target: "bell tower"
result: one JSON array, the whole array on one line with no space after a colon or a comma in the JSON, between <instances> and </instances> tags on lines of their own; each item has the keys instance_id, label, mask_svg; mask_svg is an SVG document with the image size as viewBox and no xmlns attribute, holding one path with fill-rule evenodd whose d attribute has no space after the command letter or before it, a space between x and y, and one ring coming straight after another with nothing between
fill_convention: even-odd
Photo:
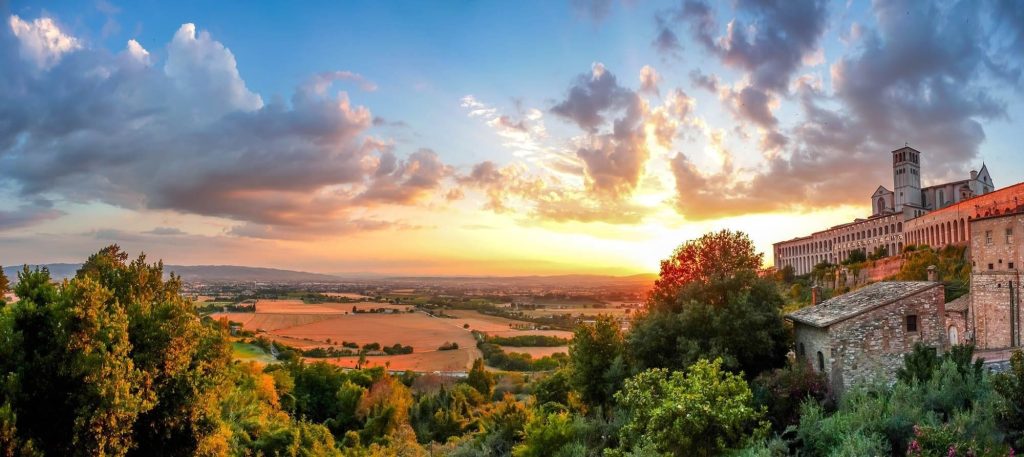
<instances>
[{"instance_id":1,"label":"bell tower","mask_svg":"<svg viewBox=\"0 0 1024 457\"><path fill-rule=\"evenodd\" d=\"M922 207L922 199L920 169L920 152L906 145L905 147L892 151L894 184L894 205L896 212L901 212L904 205Z\"/></svg>"}]
</instances>

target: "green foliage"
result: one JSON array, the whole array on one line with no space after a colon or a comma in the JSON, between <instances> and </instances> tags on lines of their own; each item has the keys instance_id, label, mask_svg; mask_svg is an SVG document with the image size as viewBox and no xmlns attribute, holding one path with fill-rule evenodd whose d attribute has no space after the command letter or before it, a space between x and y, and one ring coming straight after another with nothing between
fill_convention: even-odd
<instances>
[{"instance_id":1,"label":"green foliage","mask_svg":"<svg viewBox=\"0 0 1024 457\"><path fill-rule=\"evenodd\" d=\"M569 343L569 339L554 336L544 335L518 335L510 337L492 336L486 336L486 342L502 346L521 347L551 347L564 346Z\"/></svg>"},{"instance_id":2,"label":"green foliage","mask_svg":"<svg viewBox=\"0 0 1024 457\"><path fill-rule=\"evenodd\" d=\"M546 356L534 359L529 353L506 352L500 345L489 342L479 342L477 346L483 355L487 365L503 370L514 371L545 371L552 370L564 365L567 357L562 353L556 353L550 356Z\"/></svg>"},{"instance_id":3,"label":"green foliage","mask_svg":"<svg viewBox=\"0 0 1024 457\"><path fill-rule=\"evenodd\" d=\"M542 413L535 414L531 420L525 425L523 442L515 447L512 454L515 457L523 457L570 456L576 449L573 442L575 435L575 429L572 416L568 412L562 411Z\"/></svg>"},{"instance_id":4,"label":"green foliage","mask_svg":"<svg viewBox=\"0 0 1024 457\"><path fill-rule=\"evenodd\" d=\"M945 298L947 302L959 297L969 292L971 265L966 250L967 246L948 245L936 251L928 246L922 245L904 254L904 262L897 276L898 280L927 280L927 268L935 264L940 281L945 285Z\"/></svg>"},{"instance_id":5,"label":"green foliage","mask_svg":"<svg viewBox=\"0 0 1024 457\"><path fill-rule=\"evenodd\" d=\"M682 369L702 358L722 358L726 368L744 372L752 377L763 371L783 365L789 338L780 312L784 303L772 278L759 276L761 258L746 235L738 232L723 231L704 236L681 245L670 258L662 262L661 275L651 295L648 311L635 319L628 338L629 354L636 370L655 368Z\"/></svg>"},{"instance_id":6,"label":"green foliage","mask_svg":"<svg viewBox=\"0 0 1024 457\"><path fill-rule=\"evenodd\" d=\"M561 369L554 372L550 375L534 382L533 387L533 394L538 405L544 405L548 403L554 403L569 407L572 389L571 382L571 372L567 369Z\"/></svg>"},{"instance_id":7,"label":"green foliage","mask_svg":"<svg viewBox=\"0 0 1024 457\"><path fill-rule=\"evenodd\" d=\"M456 384L450 389L442 387L438 392L421 396L413 407L410 414L412 426L419 441L424 444L433 441L444 443L451 438L460 436L469 431L476 426L479 419L478 409L488 401L480 392L466 384Z\"/></svg>"},{"instance_id":8,"label":"green foliage","mask_svg":"<svg viewBox=\"0 0 1024 457\"><path fill-rule=\"evenodd\" d=\"M1006 431L1010 442L1016 449L1024 449L1024 353L1018 350L1011 355L1009 370L994 377L993 382L995 390L1005 399L1000 406L998 414L1000 422Z\"/></svg>"},{"instance_id":9,"label":"green foliage","mask_svg":"<svg viewBox=\"0 0 1024 457\"><path fill-rule=\"evenodd\" d=\"M774 284L769 281L753 276L725 294L721 306L690 298L694 288L689 288L676 297L678 311L654 310L637 318L628 339L630 353L638 369L657 368L681 369L701 358L714 357L723 359L727 369L744 372L752 377L764 371L783 365L789 337L780 314L783 302Z\"/></svg>"},{"instance_id":10,"label":"green foliage","mask_svg":"<svg viewBox=\"0 0 1024 457\"><path fill-rule=\"evenodd\" d=\"M684 372L670 372L664 369L647 370L627 380L622 391L616 394L617 400L628 413L628 420L620 433L622 451L649 447L659 453L678 456L718 455L729 449L738 448L760 424L763 413L754 406L752 393L743 377L722 370L722 362L719 358L711 362L701 359Z\"/></svg>"},{"instance_id":11,"label":"green foliage","mask_svg":"<svg viewBox=\"0 0 1024 457\"><path fill-rule=\"evenodd\" d=\"M935 349L916 342L911 353L904 356L904 366L897 371L897 379L909 384L914 381L927 382L940 366L946 361L951 361L961 375L970 374L979 379L982 375L984 359L974 360L974 345L955 345L940 357Z\"/></svg>"},{"instance_id":12,"label":"green foliage","mask_svg":"<svg viewBox=\"0 0 1024 457\"><path fill-rule=\"evenodd\" d=\"M7 373L0 402L8 403L17 416L18 439L31 443L50 456L101 453L109 455L176 455L226 452L216 403L230 358L222 329L200 322L190 302L179 296L180 282L173 276L165 283L161 264L146 264L144 255L130 263L117 246L111 246L90 257L76 277L59 285L51 284L48 271L23 269L16 290L21 302L6 309L0 325L0 373Z\"/></svg>"},{"instance_id":13,"label":"green foliage","mask_svg":"<svg viewBox=\"0 0 1024 457\"><path fill-rule=\"evenodd\" d=\"M754 380L751 386L756 404L764 408L766 416L777 432L799 423L801 405L809 400L820 405L830 399L827 377L823 373L817 372L805 363L801 361L792 361L782 368L763 373Z\"/></svg>"},{"instance_id":14,"label":"green foliage","mask_svg":"<svg viewBox=\"0 0 1024 457\"><path fill-rule=\"evenodd\" d=\"M842 261L842 265L849 265L861 263L867 261L867 257L865 253L859 249L851 251L846 259Z\"/></svg>"},{"instance_id":15,"label":"green foliage","mask_svg":"<svg viewBox=\"0 0 1024 457\"><path fill-rule=\"evenodd\" d=\"M9 280L5 273L4 273L2 265L0 265L0 307L4 306L4 295L10 291L10 287Z\"/></svg>"},{"instance_id":16,"label":"green foliage","mask_svg":"<svg viewBox=\"0 0 1024 457\"><path fill-rule=\"evenodd\" d=\"M571 384L580 395L584 403L595 406L604 407L609 405L613 399L613 395L620 389L628 373L625 356L625 343L619 323L609 316L598 316L594 325L581 325L577 327L569 349L569 360L571 372Z\"/></svg>"},{"instance_id":17,"label":"green foliage","mask_svg":"<svg viewBox=\"0 0 1024 457\"><path fill-rule=\"evenodd\" d=\"M480 433L464 443L452 454L456 456L509 456L514 446L520 439L527 424L533 416L533 410L523 403L518 401L510 394L506 394L501 401L488 406L480 420Z\"/></svg>"},{"instance_id":18,"label":"green foliage","mask_svg":"<svg viewBox=\"0 0 1024 457\"><path fill-rule=\"evenodd\" d=\"M1002 434L998 426L996 412L1001 399L994 392L987 376L976 377L972 370L964 373L953 360L944 360L925 382L899 382L892 386L866 386L855 388L845 393L837 411L829 417L822 407L812 402L805 403L798 431L804 454L813 456L834 455L837 449L849 449L844 455L851 455L870 448L877 454L904 453L915 444L933 450L941 449L943 456L950 446L959 446L960 452L986 453L993 449L1006 450L1001 444ZM925 440L920 442L922 430L925 431Z\"/></svg>"},{"instance_id":19,"label":"green foliage","mask_svg":"<svg viewBox=\"0 0 1024 457\"><path fill-rule=\"evenodd\" d=\"M491 373L487 372L482 359L476 359L467 377L466 383L488 398L492 395L495 383L494 377Z\"/></svg>"}]
</instances>

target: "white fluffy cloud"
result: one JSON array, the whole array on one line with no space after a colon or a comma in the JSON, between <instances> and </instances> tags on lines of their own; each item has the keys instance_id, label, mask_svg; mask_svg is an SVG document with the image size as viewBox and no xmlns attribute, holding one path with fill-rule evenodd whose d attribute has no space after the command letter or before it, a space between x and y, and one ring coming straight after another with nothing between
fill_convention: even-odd
<instances>
[{"instance_id":1,"label":"white fluffy cloud","mask_svg":"<svg viewBox=\"0 0 1024 457\"><path fill-rule=\"evenodd\" d=\"M101 202L132 209L161 209L230 219L239 222L237 234L256 233L295 237L304 234L331 234L350 226L370 230L392 226L385 219L367 223L367 206L412 204L430 195L450 171L433 152L418 152L406 160L395 156L389 143L369 136L374 117L368 108L352 103L344 91L336 95L299 86L290 102L266 102L246 86L231 50L191 23L182 25L170 40L162 66L134 39L118 54L86 47L47 18L27 23L12 15L10 29L0 31L0 64L22 61L42 64L0 73L0 181L29 202L39 196L58 202ZM50 208L30 206L18 209L20 225L58 216ZM326 81L355 78L351 72L326 73ZM382 160L396 162L393 172L377 175Z\"/></svg>"},{"instance_id":2,"label":"white fluffy cloud","mask_svg":"<svg viewBox=\"0 0 1024 457\"><path fill-rule=\"evenodd\" d=\"M30 22L26 22L16 15L11 15L8 22L12 33L16 36L20 44L20 52L23 57L33 63L40 69L46 70L52 67L66 54L82 47L80 40L64 33L53 19L45 17L38 18Z\"/></svg>"}]
</instances>

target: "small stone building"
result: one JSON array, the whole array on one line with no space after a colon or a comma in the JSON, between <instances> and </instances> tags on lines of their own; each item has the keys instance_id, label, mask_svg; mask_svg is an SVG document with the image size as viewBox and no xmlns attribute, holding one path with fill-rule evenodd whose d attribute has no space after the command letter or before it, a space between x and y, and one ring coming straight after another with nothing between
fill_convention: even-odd
<instances>
[{"instance_id":1,"label":"small stone building","mask_svg":"<svg viewBox=\"0 0 1024 457\"><path fill-rule=\"evenodd\" d=\"M903 357L919 342L943 352L947 346L943 287L941 283L928 281L876 282L863 288L797 311L786 316L794 324L797 358L807 362L816 370L826 373L833 389L837 394L855 384L875 379L892 380L903 363Z\"/></svg>"}]
</instances>

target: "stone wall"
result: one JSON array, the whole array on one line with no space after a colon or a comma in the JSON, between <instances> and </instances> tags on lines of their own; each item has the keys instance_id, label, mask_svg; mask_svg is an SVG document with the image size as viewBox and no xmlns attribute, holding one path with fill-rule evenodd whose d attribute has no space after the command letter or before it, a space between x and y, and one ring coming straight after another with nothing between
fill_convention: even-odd
<instances>
[{"instance_id":1,"label":"stone wall","mask_svg":"<svg viewBox=\"0 0 1024 457\"><path fill-rule=\"evenodd\" d=\"M947 310L945 313L945 320L947 340L948 345L963 344L966 342L968 328L967 323L967 317L966 312L956 311L951 311ZM957 341L951 341L949 338L951 327L956 328Z\"/></svg>"},{"instance_id":2,"label":"stone wall","mask_svg":"<svg viewBox=\"0 0 1024 457\"><path fill-rule=\"evenodd\" d=\"M888 381L895 379L895 373L902 366L904 355L912 351L914 344L919 342L935 348L941 353L946 349L944 298L944 288L938 283L928 289L832 325L828 331L831 368L829 375L834 390L838 393L855 384L877 379ZM906 332L906 316L917 315L917 332Z\"/></svg>"},{"instance_id":3,"label":"stone wall","mask_svg":"<svg viewBox=\"0 0 1024 457\"><path fill-rule=\"evenodd\" d=\"M972 220L970 224L972 272L971 277L971 301L969 321L975 330L976 344L979 349L1001 349L1020 346L1022 326L1020 321L1021 265L1024 248L1024 214L1013 213ZM1009 237L1006 230L1011 230Z\"/></svg>"},{"instance_id":4,"label":"stone wall","mask_svg":"<svg viewBox=\"0 0 1024 457\"><path fill-rule=\"evenodd\" d=\"M796 351L797 357L805 362L816 371L820 371L819 362L817 356L818 351L822 353L825 371L826 375L831 372L830 342L827 330L801 323L795 321L794 328Z\"/></svg>"}]
</instances>

